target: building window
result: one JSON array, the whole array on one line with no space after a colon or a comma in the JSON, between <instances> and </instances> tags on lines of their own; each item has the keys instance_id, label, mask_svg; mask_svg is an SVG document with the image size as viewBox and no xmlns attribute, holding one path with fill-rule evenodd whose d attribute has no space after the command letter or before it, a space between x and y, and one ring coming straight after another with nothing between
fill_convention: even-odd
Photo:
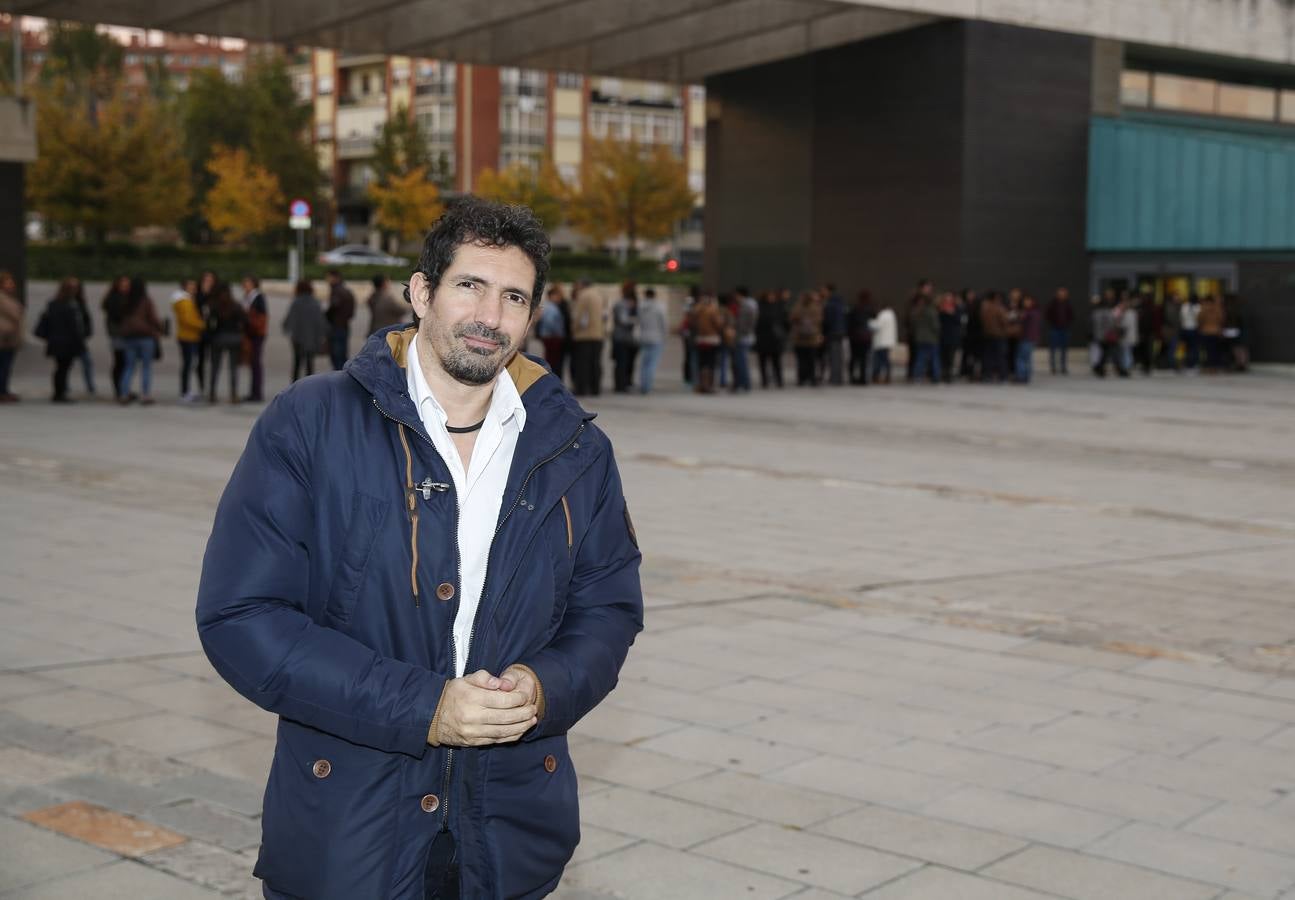
<instances>
[{"instance_id":1,"label":"building window","mask_svg":"<svg viewBox=\"0 0 1295 900\"><path fill-rule=\"evenodd\" d=\"M1151 74L1146 72L1128 70L1123 72L1121 78L1121 101L1124 106L1133 107L1146 107L1150 105L1151 93Z\"/></svg>"},{"instance_id":2,"label":"building window","mask_svg":"<svg viewBox=\"0 0 1295 900\"><path fill-rule=\"evenodd\" d=\"M575 183L579 176L579 170L577 165L569 163L557 165L558 172L561 178L568 183Z\"/></svg>"},{"instance_id":3,"label":"building window","mask_svg":"<svg viewBox=\"0 0 1295 900\"><path fill-rule=\"evenodd\" d=\"M333 128L331 122L324 121L317 124L317 138L320 140L330 140L333 136Z\"/></svg>"},{"instance_id":4,"label":"building window","mask_svg":"<svg viewBox=\"0 0 1295 900\"><path fill-rule=\"evenodd\" d=\"M1213 114L1217 108L1217 82L1211 80L1158 73L1153 78L1152 102L1155 108L1183 112Z\"/></svg>"},{"instance_id":5,"label":"building window","mask_svg":"<svg viewBox=\"0 0 1295 900\"><path fill-rule=\"evenodd\" d=\"M579 119L567 117L556 117L554 120L554 136L560 138L574 138L578 139L581 135L581 124Z\"/></svg>"},{"instance_id":6,"label":"building window","mask_svg":"<svg viewBox=\"0 0 1295 900\"><path fill-rule=\"evenodd\" d=\"M1223 83L1218 86L1217 109L1218 115L1267 121L1273 121L1277 115L1277 90L1268 88L1237 85Z\"/></svg>"},{"instance_id":7,"label":"building window","mask_svg":"<svg viewBox=\"0 0 1295 900\"><path fill-rule=\"evenodd\" d=\"M1295 90L1285 90L1281 91L1279 120L1285 123L1295 124Z\"/></svg>"},{"instance_id":8,"label":"building window","mask_svg":"<svg viewBox=\"0 0 1295 900\"><path fill-rule=\"evenodd\" d=\"M556 79L556 87L566 89L580 89L582 85L582 76L575 73L562 72L557 74Z\"/></svg>"},{"instance_id":9,"label":"building window","mask_svg":"<svg viewBox=\"0 0 1295 900\"><path fill-rule=\"evenodd\" d=\"M319 75L317 82L317 91L318 95L331 95L333 91L333 79L332 75Z\"/></svg>"}]
</instances>

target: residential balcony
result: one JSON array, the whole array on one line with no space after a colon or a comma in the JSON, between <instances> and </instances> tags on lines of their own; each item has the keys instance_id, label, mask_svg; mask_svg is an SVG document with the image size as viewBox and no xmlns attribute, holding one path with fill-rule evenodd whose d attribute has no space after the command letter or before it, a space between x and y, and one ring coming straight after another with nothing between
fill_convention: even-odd
<instances>
[{"instance_id":1,"label":"residential balcony","mask_svg":"<svg viewBox=\"0 0 1295 900\"><path fill-rule=\"evenodd\" d=\"M385 92L364 95L342 94L338 96L338 108L369 107L378 107L385 108L387 104L387 96Z\"/></svg>"},{"instance_id":2,"label":"residential balcony","mask_svg":"<svg viewBox=\"0 0 1295 900\"><path fill-rule=\"evenodd\" d=\"M373 155L373 151L375 140L375 135L365 135L342 137L337 140L337 155L339 159L348 159L365 158Z\"/></svg>"}]
</instances>

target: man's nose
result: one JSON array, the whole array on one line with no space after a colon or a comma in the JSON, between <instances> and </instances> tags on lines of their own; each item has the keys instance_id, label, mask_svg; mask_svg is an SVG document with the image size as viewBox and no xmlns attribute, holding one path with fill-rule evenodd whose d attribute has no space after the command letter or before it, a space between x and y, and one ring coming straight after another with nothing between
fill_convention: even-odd
<instances>
[{"instance_id":1,"label":"man's nose","mask_svg":"<svg viewBox=\"0 0 1295 900\"><path fill-rule=\"evenodd\" d=\"M503 304L503 297L499 294L486 292L477 305L476 314L476 322L492 328L497 328L501 319Z\"/></svg>"}]
</instances>

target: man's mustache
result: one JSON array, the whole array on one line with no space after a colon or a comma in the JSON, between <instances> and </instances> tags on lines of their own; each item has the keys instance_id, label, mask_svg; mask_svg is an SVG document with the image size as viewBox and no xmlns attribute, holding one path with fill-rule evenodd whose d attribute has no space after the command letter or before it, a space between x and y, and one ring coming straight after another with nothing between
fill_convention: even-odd
<instances>
[{"instance_id":1,"label":"man's mustache","mask_svg":"<svg viewBox=\"0 0 1295 900\"><path fill-rule=\"evenodd\" d=\"M491 341L499 345L500 349L507 350L511 345L511 341L505 333L491 328L480 323L475 323L467 325L455 326L454 335L459 338L470 337Z\"/></svg>"}]
</instances>

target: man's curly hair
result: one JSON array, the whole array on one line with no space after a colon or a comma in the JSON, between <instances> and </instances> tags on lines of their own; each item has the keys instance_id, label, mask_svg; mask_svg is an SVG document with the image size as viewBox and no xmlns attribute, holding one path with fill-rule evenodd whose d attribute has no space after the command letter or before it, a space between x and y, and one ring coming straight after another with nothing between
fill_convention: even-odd
<instances>
[{"instance_id":1,"label":"man's curly hair","mask_svg":"<svg viewBox=\"0 0 1295 900\"><path fill-rule=\"evenodd\" d=\"M517 247L530 259L535 268L535 281L530 299L532 311L540 304L549 267L550 241L540 221L527 206L497 203L472 196L467 196L451 201L426 237L416 269L426 277L431 290L435 291L459 247L468 244L498 248ZM406 287L405 297L410 298Z\"/></svg>"}]
</instances>

